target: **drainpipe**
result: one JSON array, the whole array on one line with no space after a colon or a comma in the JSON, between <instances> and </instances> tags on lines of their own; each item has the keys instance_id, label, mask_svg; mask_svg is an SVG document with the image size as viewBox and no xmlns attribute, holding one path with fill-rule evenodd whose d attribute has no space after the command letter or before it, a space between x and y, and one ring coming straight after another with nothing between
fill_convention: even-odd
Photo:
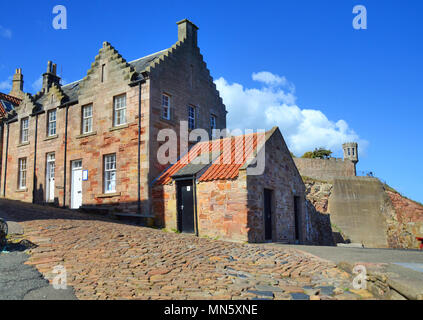
<instances>
[{"instance_id":1,"label":"drainpipe","mask_svg":"<svg viewBox=\"0 0 423 320\"><path fill-rule=\"evenodd\" d=\"M66 181L67 175L67 142L68 122L68 113L69 105L66 105L65 118L65 136L64 155L64 180L63 178L64 183L63 192L64 192L63 197L63 208L65 208L66 204L66 187L67 179Z\"/></svg>"},{"instance_id":2,"label":"drainpipe","mask_svg":"<svg viewBox=\"0 0 423 320\"><path fill-rule=\"evenodd\" d=\"M8 160L7 162L8 157L8 153L9 135L9 122L7 122L7 130L6 145L5 162L4 174L4 178L3 189L4 187L3 193L3 197L6 197L6 184L7 170L7 166Z\"/></svg>"},{"instance_id":3,"label":"drainpipe","mask_svg":"<svg viewBox=\"0 0 423 320\"><path fill-rule=\"evenodd\" d=\"M36 114L35 117L36 117L35 120L36 121L35 126L35 133L34 152L34 159L33 178L33 196L32 203L36 203L36 192L37 188L36 183L37 185L36 172L36 168L37 150L38 124L38 114Z\"/></svg>"},{"instance_id":4,"label":"drainpipe","mask_svg":"<svg viewBox=\"0 0 423 320\"><path fill-rule=\"evenodd\" d=\"M197 197L196 182L196 178L194 175L193 180L193 193L194 211L194 220L195 234L198 238L199 235L198 226L198 220L197 203Z\"/></svg>"},{"instance_id":5,"label":"drainpipe","mask_svg":"<svg viewBox=\"0 0 423 320\"><path fill-rule=\"evenodd\" d=\"M137 176L138 182L138 205L137 203L138 214L141 215L141 195L140 191L141 185L141 170L140 165L141 145L141 106L142 98L141 100L142 87L141 80L138 85L139 89L138 113L138 161L137 166L138 172Z\"/></svg>"},{"instance_id":6,"label":"drainpipe","mask_svg":"<svg viewBox=\"0 0 423 320\"><path fill-rule=\"evenodd\" d=\"M139 96L138 99L138 149L137 170L138 170L137 177L138 188L137 209L137 214L141 216L141 190L140 192L141 186L141 166L140 162L141 152L141 125L142 123L141 118L142 108L141 110L142 96L142 84L145 83L145 82L147 75L142 75L142 78L129 84L129 86L133 87L137 85L138 85Z\"/></svg>"}]
</instances>

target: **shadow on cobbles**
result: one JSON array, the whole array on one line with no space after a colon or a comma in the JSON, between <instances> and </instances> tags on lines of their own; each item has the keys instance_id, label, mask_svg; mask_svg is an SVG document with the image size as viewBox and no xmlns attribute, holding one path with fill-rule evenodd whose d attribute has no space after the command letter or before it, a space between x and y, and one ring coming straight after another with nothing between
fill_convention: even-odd
<instances>
[{"instance_id":1,"label":"shadow on cobbles","mask_svg":"<svg viewBox=\"0 0 423 320\"><path fill-rule=\"evenodd\" d=\"M17 243L14 243L8 242L4 249L1 251L12 252L23 252L28 249L32 249L37 247L37 245L25 239Z\"/></svg>"}]
</instances>

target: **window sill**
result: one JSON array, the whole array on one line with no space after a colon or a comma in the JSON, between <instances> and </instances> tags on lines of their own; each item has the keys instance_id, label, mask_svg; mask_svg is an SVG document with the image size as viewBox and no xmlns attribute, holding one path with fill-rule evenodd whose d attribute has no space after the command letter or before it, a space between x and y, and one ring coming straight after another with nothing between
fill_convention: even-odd
<instances>
[{"instance_id":1,"label":"window sill","mask_svg":"<svg viewBox=\"0 0 423 320\"><path fill-rule=\"evenodd\" d=\"M129 126L128 122L127 124L119 125L120 126L115 126L111 128L109 128L109 131L114 131L124 129L129 127Z\"/></svg>"},{"instance_id":2,"label":"window sill","mask_svg":"<svg viewBox=\"0 0 423 320\"><path fill-rule=\"evenodd\" d=\"M49 136L44 139L44 141L47 141L52 140L58 138L58 135L57 134L53 136Z\"/></svg>"},{"instance_id":3,"label":"window sill","mask_svg":"<svg viewBox=\"0 0 423 320\"><path fill-rule=\"evenodd\" d=\"M175 121L171 119L167 119L163 117L160 117L160 120L164 122L172 125L176 125L177 124L176 121Z\"/></svg>"},{"instance_id":4,"label":"window sill","mask_svg":"<svg viewBox=\"0 0 423 320\"><path fill-rule=\"evenodd\" d=\"M117 192L113 193L107 193L101 194L94 196L97 198L109 198L121 196L121 192Z\"/></svg>"},{"instance_id":5,"label":"window sill","mask_svg":"<svg viewBox=\"0 0 423 320\"><path fill-rule=\"evenodd\" d=\"M76 135L76 139L79 139L95 135L97 134L97 131L93 131L95 132L92 132L81 134L77 136Z\"/></svg>"},{"instance_id":6,"label":"window sill","mask_svg":"<svg viewBox=\"0 0 423 320\"><path fill-rule=\"evenodd\" d=\"M26 146L30 144L30 142L26 142L18 144L18 147L21 147Z\"/></svg>"},{"instance_id":7,"label":"window sill","mask_svg":"<svg viewBox=\"0 0 423 320\"><path fill-rule=\"evenodd\" d=\"M28 188L24 188L26 189L18 189L14 192L20 193L23 193L28 192Z\"/></svg>"}]
</instances>

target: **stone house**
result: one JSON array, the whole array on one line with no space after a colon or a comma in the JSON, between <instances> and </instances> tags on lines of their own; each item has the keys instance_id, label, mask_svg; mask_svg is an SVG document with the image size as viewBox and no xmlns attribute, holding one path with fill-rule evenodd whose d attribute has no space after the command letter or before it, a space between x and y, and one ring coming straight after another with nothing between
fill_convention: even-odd
<instances>
[{"instance_id":1,"label":"stone house","mask_svg":"<svg viewBox=\"0 0 423 320\"><path fill-rule=\"evenodd\" d=\"M170 48L136 60L127 62L110 43L105 42L84 78L63 86L56 71L57 65L48 61L41 91L33 95L23 92L23 74L19 68L14 76L11 94L20 100L1 122L4 133L1 141L6 147L2 149L1 196L26 202L49 203L71 208L90 207L113 208L115 212L142 217L151 218L151 183L165 167L157 161L156 155L160 144L157 138L159 130L166 128L174 129L179 136L180 121L188 121L190 128L221 129L226 128L226 109L213 82L197 43L197 27L186 19L178 23L178 41Z\"/></svg>"},{"instance_id":2,"label":"stone house","mask_svg":"<svg viewBox=\"0 0 423 320\"><path fill-rule=\"evenodd\" d=\"M182 232L194 232L201 236L252 242L279 241L293 243L301 243L312 242L308 235L309 221L305 197L305 187L280 131L276 127L264 134L258 133L220 139L198 143L176 163L161 174L155 183L153 193L153 209L161 226ZM259 166L259 159L262 159L263 169L250 174L249 169ZM200 158L210 160L202 162Z\"/></svg>"}]
</instances>

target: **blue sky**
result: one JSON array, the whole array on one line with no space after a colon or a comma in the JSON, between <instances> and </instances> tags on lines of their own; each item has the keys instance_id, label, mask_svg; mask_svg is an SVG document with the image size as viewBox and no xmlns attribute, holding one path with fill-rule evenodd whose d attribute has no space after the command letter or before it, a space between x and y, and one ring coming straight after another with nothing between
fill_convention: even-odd
<instances>
[{"instance_id":1,"label":"blue sky","mask_svg":"<svg viewBox=\"0 0 423 320\"><path fill-rule=\"evenodd\" d=\"M176 22L187 17L199 26L199 45L212 75L216 80L229 111L228 123L233 126L264 126L279 125L291 149L299 155L308 148L321 146L331 147L339 157L341 139L356 138L362 147L358 171L371 171L408 197L423 202L421 183L423 179L422 163L423 155L421 126L423 115L422 76L423 72L422 45L423 22L418 20L423 12L423 1L306 0L284 1L169 1L151 2L122 0L117 2L65 0L59 1L39 1L1 2L0 39L0 91L8 92L9 78L17 67L22 67L25 79L25 90L33 93L37 86L36 81L45 70L47 60L53 60L66 83L84 77L104 41L109 41L129 61L171 46L177 39ZM53 7L59 4L65 5L68 12L68 30L56 30L52 29ZM368 30L353 30L353 7L359 4L365 5L368 12ZM242 108L250 110L250 114L241 113ZM261 115L254 120L253 114Z\"/></svg>"}]
</instances>

